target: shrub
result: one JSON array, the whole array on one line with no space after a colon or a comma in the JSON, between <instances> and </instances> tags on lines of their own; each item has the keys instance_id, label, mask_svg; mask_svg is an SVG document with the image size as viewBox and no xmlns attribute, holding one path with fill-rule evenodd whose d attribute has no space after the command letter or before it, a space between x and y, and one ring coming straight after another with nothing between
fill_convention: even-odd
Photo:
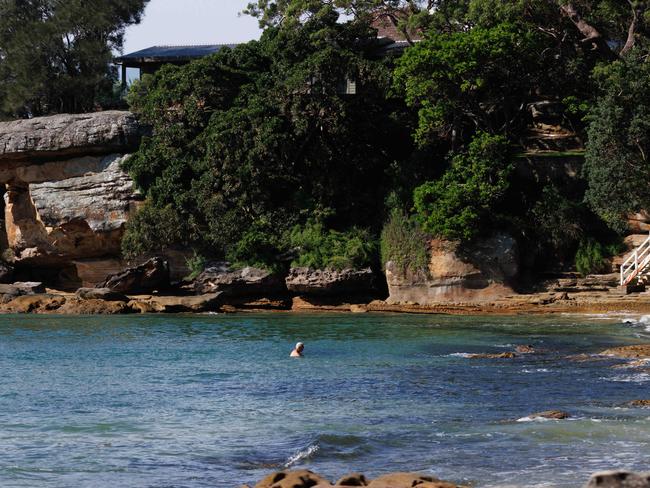
<instances>
[{"instance_id":1,"label":"shrub","mask_svg":"<svg viewBox=\"0 0 650 488\"><path fill-rule=\"evenodd\" d=\"M385 269L387 261L392 261L402 273L410 272L415 273L423 272L427 273L429 260L427 242L429 237L421 229L416 220L408 217L405 213L399 210L393 210L382 231L380 240L382 265Z\"/></svg>"},{"instance_id":2,"label":"shrub","mask_svg":"<svg viewBox=\"0 0 650 488\"><path fill-rule=\"evenodd\" d=\"M190 271L189 275L184 279L191 281L198 277L204 270L206 266L207 261L205 257L195 251L194 251L192 256L186 259L186 265Z\"/></svg>"},{"instance_id":3,"label":"shrub","mask_svg":"<svg viewBox=\"0 0 650 488\"><path fill-rule=\"evenodd\" d=\"M509 177L512 168L507 159L508 146L507 141L503 136L495 136L480 132L471 143L467 152L455 155L450 167L440 180L428 182L417 188L414 193L414 202L423 230L434 235L450 239L470 240L480 232L480 228L488 222L493 208L502 198L509 185Z\"/></svg>"},{"instance_id":4,"label":"shrub","mask_svg":"<svg viewBox=\"0 0 650 488\"><path fill-rule=\"evenodd\" d=\"M608 270L609 260L611 249L604 246L600 243L592 239L586 239L581 242L575 257L575 262L577 271L584 276L596 273L604 273Z\"/></svg>"},{"instance_id":5,"label":"shrub","mask_svg":"<svg viewBox=\"0 0 650 488\"><path fill-rule=\"evenodd\" d=\"M159 252L176 243L183 242L186 233L181 218L171 205L161 208L152 206L147 202L127 223L126 230L121 243L123 255L129 259L151 253Z\"/></svg>"},{"instance_id":6,"label":"shrub","mask_svg":"<svg viewBox=\"0 0 650 488\"><path fill-rule=\"evenodd\" d=\"M292 266L299 267L308 267L316 269L332 268L336 269L353 268L358 269L371 265L376 252L376 243L368 230L353 228L346 232L341 232L334 230L326 230L321 223L310 221L304 226L295 226L289 237L290 246L297 251L297 258L292 262Z\"/></svg>"}]
</instances>

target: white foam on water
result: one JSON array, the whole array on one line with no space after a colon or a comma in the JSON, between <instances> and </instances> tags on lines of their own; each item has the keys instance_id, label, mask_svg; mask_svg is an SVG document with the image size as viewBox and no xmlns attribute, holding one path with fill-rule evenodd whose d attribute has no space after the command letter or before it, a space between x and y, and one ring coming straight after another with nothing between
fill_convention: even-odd
<instances>
[{"instance_id":1,"label":"white foam on water","mask_svg":"<svg viewBox=\"0 0 650 488\"><path fill-rule=\"evenodd\" d=\"M470 353L466 353L463 352L459 353L452 353L445 356L448 357L456 357L467 358L471 356L471 354Z\"/></svg>"},{"instance_id":2,"label":"white foam on water","mask_svg":"<svg viewBox=\"0 0 650 488\"><path fill-rule=\"evenodd\" d=\"M551 420L553 420L548 418L542 417L533 417L528 416L517 419L516 422L546 422Z\"/></svg>"},{"instance_id":3,"label":"white foam on water","mask_svg":"<svg viewBox=\"0 0 650 488\"><path fill-rule=\"evenodd\" d=\"M613 378L602 377L599 379L607 380L615 382L636 383L641 383L650 382L650 374L644 373L636 373L638 374L623 375L612 377Z\"/></svg>"},{"instance_id":4,"label":"white foam on water","mask_svg":"<svg viewBox=\"0 0 650 488\"><path fill-rule=\"evenodd\" d=\"M291 467L305 459L309 458L319 451L320 447L316 444L312 444L306 448L297 452L291 456L286 461L283 466L287 468Z\"/></svg>"},{"instance_id":5,"label":"white foam on water","mask_svg":"<svg viewBox=\"0 0 650 488\"><path fill-rule=\"evenodd\" d=\"M550 371L549 369L545 368L538 368L536 369L523 369L522 372L530 374L531 373L545 373Z\"/></svg>"}]
</instances>

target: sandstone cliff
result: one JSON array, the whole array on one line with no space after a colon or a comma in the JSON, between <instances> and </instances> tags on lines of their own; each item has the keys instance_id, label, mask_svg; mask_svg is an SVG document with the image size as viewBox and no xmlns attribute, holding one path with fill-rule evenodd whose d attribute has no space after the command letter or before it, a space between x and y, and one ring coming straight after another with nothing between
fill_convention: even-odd
<instances>
[{"instance_id":1,"label":"sandstone cliff","mask_svg":"<svg viewBox=\"0 0 650 488\"><path fill-rule=\"evenodd\" d=\"M93 285L124 266L119 258L120 242L126 221L141 200L130 179L119 166L138 146L142 129L130 112L108 111L89 114L56 116L0 123L0 183L4 188L4 220L0 240L4 257L15 261L17 274L28 278L42 280L53 286L72 288L83 285Z\"/></svg>"}]
</instances>

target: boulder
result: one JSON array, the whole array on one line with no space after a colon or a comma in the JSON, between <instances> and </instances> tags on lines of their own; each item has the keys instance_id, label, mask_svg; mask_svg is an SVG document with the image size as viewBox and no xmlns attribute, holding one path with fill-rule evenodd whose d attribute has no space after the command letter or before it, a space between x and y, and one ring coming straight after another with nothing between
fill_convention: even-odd
<instances>
[{"instance_id":1,"label":"boulder","mask_svg":"<svg viewBox=\"0 0 650 488\"><path fill-rule=\"evenodd\" d=\"M463 246L458 242L439 239L433 239L430 243L430 259L427 271L413 272L401 269L391 260L386 265L386 275L389 291L388 304L413 303L423 305L454 302L478 302L491 301L514 293L512 286L518 275L519 269L519 256L517 241L509 235L501 233L488 238L479 240L471 245Z\"/></svg>"},{"instance_id":2,"label":"boulder","mask_svg":"<svg viewBox=\"0 0 650 488\"><path fill-rule=\"evenodd\" d=\"M132 113L123 111L105 111L85 114L66 114L0 123L0 162L32 160L45 157L49 159L99 153L104 154L112 152L123 152L137 148L143 130Z\"/></svg>"},{"instance_id":3,"label":"boulder","mask_svg":"<svg viewBox=\"0 0 650 488\"><path fill-rule=\"evenodd\" d=\"M594 474L585 486L587 488L650 488L650 472L646 473L636 473L620 470L614 471L605 471Z\"/></svg>"},{"instance_id":4,"label":"boulder","mask_svg":"<svg viewBox=\"0 0 650 488\"><path fill-rule=\"evenodd\" d=\"M642 400L636 400L629 402L629 406L637 408L650 408L650 399L644 399Z\"/></svg>"},{"instance_id":5,"label":"boulder","mask_svg":"<svg viewBox=\"0 0 650 488\"><path fill-rule=\"evenodd\" d=\"M304 268L292 268L285 280L287 288L293 294L311 296L369 296L375 294L375 275L370 268L359 270L347 269L339 270L331 269L317 270Z\"/></svg>"},{"instance_id":6,"label":"boulder","mask_svg":"<svg viewBox=\"0 0 650 488\"><path fill-rule=\"evenodd\" d=\"M42 282L16 282L12 284L0 284L0 294L28 295L29 294L40 294L45 293L46 289Z\"/></svg>"},{"instance_id":7,"label":"boulder","mask_svg":"<svg viewBox=\"0 0 650 488\"><path fill-rule=\"evenodd\" d=\"M340 478L335 484L335 486L367 486L368 481L364 475L360 473L351 473Z\"/></svg>"},{"instance_id":8,"label":"boulder","mask_svg":"<svg viewBox=\"0 0 650 488\"><path fill-rule=\"evenodd\" d=\"M535 348L531 345L519 345L515 347L515 352L521 354L532 354L536 352Z\"/></svg>"},{"instance_id":9,"label":"boulder","mask_svg":"<svg viewBox=\"0 0 650 488\"><path fill-rule=\"evenodd\" d=\"M369 488L409 488L417 486L423 488L457 488L458 485L440 480L432 476L422 475L415 473L394 473L381 476L371 481L367 486Z\"/></svg>"},{"instance_id":10,"label":"boulder","mask_svg":"<svg viewBox=\"0 0 650 488\"><path fill-rule=\"evenodd\" d=\"M504 352L502 353L489 353L469 354L465 357L472 359L512 359L517 357L516 353L510 352Z\"/></svg>"},{"instance_id":11,"label":"boulder","mask_svg":"<svg viewBox=\"0 0 650 488\"><path fill-rule=\"evenodd\" d=\"M100 299L86 299L72 298L66 300L62 306L56 310L56 313L72 315L110 315L132 313L134 310L123 301L112 301Z\"/></svg>"},{"instance_id":12,"label":"boulder","mask_svg":"<svg viewBox=\"0 0 650 488\"><path fill-rule=\"evenodd\" d=\"M546 411L537 413L527 416L531 419L541 418L559 420L567 419L571 415L566 412L558 410L550 410Z\"/></svg>"},{"instance_id":13,"label":"boulder","mask_svg":"<svg viewBox=\"0 0 650 488\"><path fill-rule=\"evenodd\" d=\"M329 481L322 477L308 470L299 470L291 471L285 470L270 474L261 481L255 485L255 488L310 488L316 485L330 486Z\"/></svg>"},{"instance_id":14,"label":"boulder","mask_svg":"<svg viewBox=\"0 0 650 488\"><path fill-rule=\"evenodd\" d=\"M634 345L611 348L601 352L600 355L605 356L611 356L623 359L650 359L650 344L643 344L639 345Z\"/></svg>"},{"instance_id":15,"label":"boulder","mask_svg":"<svg viewBox=\"0 0 650 488\"><path fill-rule=\"evenodd\" d=\"M226 262L211 263L194 281L193 286L197 293L213 293L218 292L223 293L224 297L267 297L285 295L287 291L282 277L270 271L252 267L246 267L239 269L234 269Z\"/></svg>"},{"instance_id":16,"label":"boulder","mask_svg":"<svg viewBox=\"0 0 650 488\"><path fill-rule=\"evenodd\" d=\"M51 313L61 307L66 302L66 298L58 295L44 294L32 294L28 295L19 296L8 302L4 307L8 311L12 313Z\"/></svg>"},{"instance_id":17,"label":"boulder","mask_svg":"<svg viewBox=\"0 0 650 488\"><path fill-rule=\"evenodd\" d=\"M96 286L96 288L106 288L117 292L134 294L151 292L155 290L167 289L170 285L170 276L168 262L159 257L155 257L138 266L132 267L114 275L109 276L104 282Z\"/></svg>"},{"instance_id":18,"label":"boulder","mask_svg":"<svg viewBox=\"0 0 650 488\"><path fill-rule=\"evenodd\" d=\"M205 294L196 296L157 296L146 299L136 299L128 303L130 307L142 313L197 313L218 310L223 302L223 298L222 293Z\"/></svg>"},{"instance_id":19,"label":"boulder","mask_svg":"<svg viewBox=\"0 0 650 488\"><path fill-rule=\"evenodd\" d=\"M76 295L79 298L83 300L100 300L109 301L128 302L129 298L125 295L119 292L112 290L108 288L81 288L77 290Z\"/></svg>"}]
</instances>

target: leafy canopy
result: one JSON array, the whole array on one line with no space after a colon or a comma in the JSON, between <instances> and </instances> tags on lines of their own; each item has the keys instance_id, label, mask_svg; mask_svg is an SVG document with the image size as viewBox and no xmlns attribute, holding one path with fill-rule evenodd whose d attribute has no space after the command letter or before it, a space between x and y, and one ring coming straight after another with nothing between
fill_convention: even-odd
<instances>
[{"instance_id":1,"label":"leafy canopy","mask_svg":"<svg viewBox=\"0 0 650 488\"><path fill-rule=\"evenodd\" d=\"M62 112L81 112L94 110L95 106L112 97L113 87L118 75L110 65L114 53L121 50L126 27L139 22L144 8L149 0L113 0L109 2L100 0L1 0L0 8L0 112L10 115L26 116Z\"/></svg>"}]
</instances>

